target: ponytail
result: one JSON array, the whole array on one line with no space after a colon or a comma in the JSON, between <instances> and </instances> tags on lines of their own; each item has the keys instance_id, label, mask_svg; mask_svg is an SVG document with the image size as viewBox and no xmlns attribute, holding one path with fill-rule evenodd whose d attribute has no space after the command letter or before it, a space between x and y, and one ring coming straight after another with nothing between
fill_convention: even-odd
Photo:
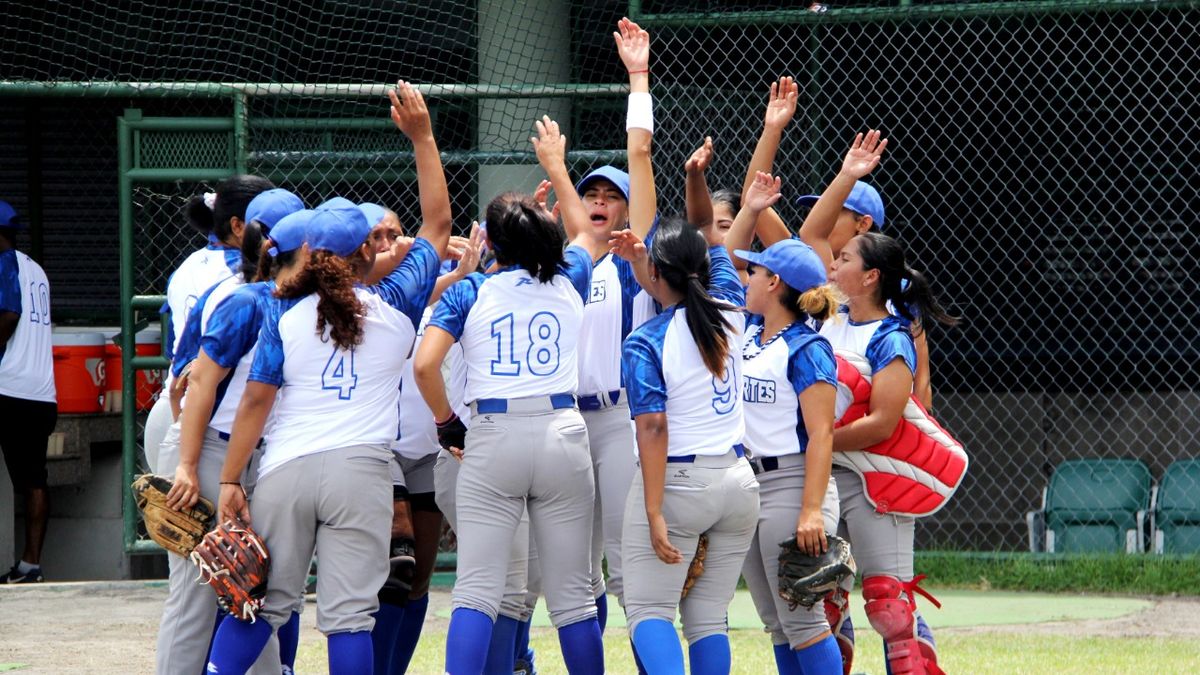
<instances>
[{"instance_id":1,"label":"ponytail","mask_svg":"<svg viewBox=\"0 0 1200 675\"><path fill-rule=\"evenodd\" d=\"M933 321L948 326L956 326L961 319L949 314L942 306L934 294L926 277L918 271L906 266L904 277L909 283L895 298L888 298L900 314L913 323L916 335L922 332L925 321Z\"/></svg>"},{"instance_id":2,"label":"ponytail","mask_svg":"<svg viewBox=\"0 0 1200 675\"><path fill-rule=\"evenodd\" d=\"M206 202L206 194L197 194L188 199L184 208L184 214L189 226L205 237L213 233L214 226L214 216L213 211ZM211 199L215 199L215 193L208 193L213 195Z\"/></svg>"},{"instance_id":3,"label":"ponytail","mask_svg":"<svg viewBox=\"0 0 1200 675\"><path fill-rule=\"evenodd\" d=\"M660 223L652 245L651 258L660 276L671 289L682 294L688 327L707 369L716 377L723 377L730 350L728 331L733 327L721 312L737 310L732 306L711 297L708 287L710 282L710 259L704 237L683 219L676 217Z\"/></svg>"},{"instance_id":4,"label":"ponytail","mask_svg":"<svg viewBox=\"0 0 1200 675\"><path fill-rule=\"evenodd\" d=\"M913 324L918 335L930 321L949 326L957 325L959 318L951 315L946 311L935 296L925 275L907 266L904 250L896 240L880 233L869 232L859 236L859 251L865 270L876 269L880 271L880 285L883 301L890 302L896 313Z\"/></svg>"},{"instance_id":5,"label":"ponytail","mask_svg":"<svg viewBox=\"0 0 1200 675\"><path fill-rule=\"evenodd\" d=\"M304 267L291 279L275 292L278 298L300 298L316 293L318 297L316 332L325 340L325 330L329 328L329 337L339 348L350 350L362 342L366 309L353 290L358 279L347 260L325 250L312 251Z\"/></svg>"},{"instance_id":6,"label":"ponytail","mask_svg":"<svg viewBox=\"0 0 1200 675\"><path fill-rule=\"evenodd\" d=\"M265 178L252 175L235 175L220 182L216 187L214 192L195 195L189 199L185 206L185 217L192 228L206 236L213 236L220 241L227 241L232 232L232 217L244 221L247 207L258 194L275 187L273 183Z\"/></svg>"},{"instance_id":7,"label":"ponytail","mask_svg":"<svg viewBox=\"0 0 1200 675\"><path fill-rule=\"evenodd\" d=\"M241 245L241 273L246 283L251 283L257 280L261 260L269 246L263 235L261 225L258 221L246 222Z\"/></svg>"},{"instance_id":8,"label":"ponytail","mask_svg":"<svg viewBox=\"0 0 1200 675\"><path fill-rule=\"evenodd\" d=\"M806 315L817 321L825 321L835 314L841 300L833 286L829 284L813 287L802 293L785 284L785 289L779 300L782 305L802 316Z\"/></svg>"},{"instance_id":9,"label":"ponytail","mask_svg":"<svg viewBox=\"0 0 1200 675\"><path fill-rule=\"evenodd\" d=\"M564 261L563 253L566 243L565 235L561 227L528 195L510 192L499 195L490 202L486 210L487 234L489 242L495 251L497 261L503 266L517 265L544 284L548 283L555 277Z\"/></svg>"}]
</instances>

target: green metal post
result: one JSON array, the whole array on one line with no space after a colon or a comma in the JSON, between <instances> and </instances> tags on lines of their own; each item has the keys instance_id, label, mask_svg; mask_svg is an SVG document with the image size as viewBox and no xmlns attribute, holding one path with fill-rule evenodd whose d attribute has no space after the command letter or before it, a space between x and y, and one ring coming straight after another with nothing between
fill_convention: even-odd
<instances>
[{"instance_id":1,"label":"green metal post","mask_svg":"<svg viewBox=\"0 0 1200 675\"><path fill-rule=\"evenodd\" d=\"M118 118L118 162L120 285L121 342L123 387L122 392L122 507L124 544L127 551L132 550L136 540L136 510L131 492L128 487L134 473L137 443L135 386L131 386L135 373L131 356L135 353L133 292L133 235L132 184L129 174L132 164L131 130L126 117L140 117L140 111L127 110L125 116Z\"/></svg>"},{"instance_id":2,"label":"green metal post","mask_svg":"<svg viewBox=\"0 0 1200 675\"><path fill-rule=\"evenodd\" d=\"M234 152L233 163L238 174L245 174L247 170L248 142L248 105L247 96L244 92L233 95L233 148Z\"/></svg>"}]
</instances>

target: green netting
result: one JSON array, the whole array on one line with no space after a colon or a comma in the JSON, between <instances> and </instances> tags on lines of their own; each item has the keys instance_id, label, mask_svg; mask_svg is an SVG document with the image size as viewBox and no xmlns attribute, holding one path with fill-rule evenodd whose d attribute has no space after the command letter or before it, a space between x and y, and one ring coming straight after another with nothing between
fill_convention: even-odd
<instances>
[{"instance_id":1,"label":"green netting","mask_svg":"<svg viewBox=\"0 0 1200 675\"><path fill-rule=\"evenodd\" d=\"M757 136L768 80L789 73L801 82L799 113L785 136L775 168L787 181L779 212L795 227L805 215L792 198L822 189L856 130L882 127L892 144L872 179L887 201L887 232L899 237L965 324L931 336L936 414L972 453L972 469L954 502L918 526L919 545L969 549L1025 547L1025 512L1036 508L1052 469L1068 458L1137 457L1158 477L1172 460L1198 454L1196 284L1200 176L1189 135L1200 112L1196 79L1200 66L1200 2L943 2L912 0L813 3L708 0L596 3L579 0L273 2L171 6L149 2L72 5L3 2L5 52L0 58L0 184L21 211L41 213L40 236L59 310L116 312L116 118L129 108L149 117L235 120L231 131L141 131L134 151L144 169L244 168L267 176L314 204L334 194L387 204L410 228L419 218L409 145L387 122L384 88L400 76L426 87L452 191L457 228L466 228L489 197L504 189L531 189L540 177L527 143L533 119L547 112L566 124L575 176L602 162L624 163L624 74L610 35L622 14L641 20L653 32L652 87L656 100L655 162L663 211L682 210L683 161L707 134L715 139L718 157L708 177L711 188L738 187ZM216 181L155 177L134 182L135 293L162 293L167 275L198 242L177 214L184 197Z\"/></svg>"}]
</instances>

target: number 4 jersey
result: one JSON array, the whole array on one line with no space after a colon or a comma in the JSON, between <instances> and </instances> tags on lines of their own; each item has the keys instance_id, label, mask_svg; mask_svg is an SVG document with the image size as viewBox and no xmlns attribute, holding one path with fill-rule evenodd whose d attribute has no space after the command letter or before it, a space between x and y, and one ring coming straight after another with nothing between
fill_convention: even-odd
<instances>
[{"instance_id":1,"label":"number 4 jersey","mask_svg":"<svg viewBox=\"0 0 1200 675\"><path fill-rule=\"evenodd\" d=\"M56 399L52 355L52 334L48 280L42 268L28 256L11 249L0 253L0 312L12 312L20 315L16 330L5 346L0 344L0 395L22 399L54 403Z\"/></svg>"},{"instance_id":2,"label":"number 4 jersey","mask_svg":"<svg viewBox=\"0 0 1200 675\"><path fill-rule=\"evenodd\" d=\"M446 331L462 344L467 371L465 403L488 398L519 398L576 392L578 380L577 349L585 299L590 289L592 261L585 249L570 245L564 252L565 260L560 272L550 282L541 283L522 268L511 267L489 275L473 274L448 289L437 306L429 325Z\"/></svg>"}]
</instances>

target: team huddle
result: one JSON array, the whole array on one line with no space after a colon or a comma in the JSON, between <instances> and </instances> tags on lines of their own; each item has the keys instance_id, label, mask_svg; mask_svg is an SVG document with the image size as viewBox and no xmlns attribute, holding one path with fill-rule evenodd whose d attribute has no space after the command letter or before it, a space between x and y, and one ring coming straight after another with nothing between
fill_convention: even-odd
<instances>
[{"instance_id":1,"label":"team huddle","mask_svg":"<svg viewBox=\"0 0 1200 675\"><path fill-rule=\"evenodd\" d=\"M450 195L426 103L405 81L390 94L392 120L413 144L422 223L412 232L383 206L336 197L315 206L257 176L234 176L189 203L187 215L210 243L183 262L168 284L174 363L163 399L146 426L151 470L172 478L165 502L177 511L212 503L221 527L188 557L173 554L157 652L158 673L291 673L306 585L315 555L317 628L327 636L331 673L404 673L420 638L444 517L457 537L457 571L444 665L449 674L536 672L528 633L535 604L543 596L569 673L602 673L608 595L620 602L639 673L731 673L727 612L741 577L748 586L782 674L849 674L856 640L849 613L856 565L871 627L883 637L889 673L940 673L932 633L916 608L913 548L915 519L939 509L962 480L966 455L932 419L926 326L955 323L884 227L884 200L863 178L877 167L888 143L876 130L856 136L838 173L821 194L799 199L812 209L795 235L775 211L784 181L771 173L776 151L796 108L798 86L787 76L771 84L762 131L740 190L710 192L705 176L715 151L707 138L686 163L686 214L661 214L655 188L649 34L623 19L613 39L630 79L627 119L628 171L602 166L574 183L566 167L566 137L548 116L536 121L532 147L547 178L534 194L498 194L467 237L453 237ZM270 561L252 601L218 604L197 575L228 580L228 552L235 548ZM782 581L782 553L811 576L809 586ZM674 625L678 614L687 646L686 658Z\"/></svg>"}]
</instances>

